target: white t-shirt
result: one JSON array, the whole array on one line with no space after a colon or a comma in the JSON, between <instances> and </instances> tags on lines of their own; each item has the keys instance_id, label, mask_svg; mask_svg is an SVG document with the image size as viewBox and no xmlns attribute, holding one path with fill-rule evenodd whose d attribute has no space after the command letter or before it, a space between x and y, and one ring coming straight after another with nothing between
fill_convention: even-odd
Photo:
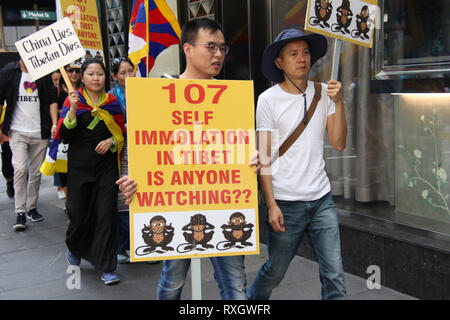
<instances>
[{"instance_id":1,"label":"white t-shirt","mask_svg":"<svg viewBox=\"0 0 450 320\"><path fill-rule=\"evenodd\" d=\"M15 109L13 113L10 129L11 130L30 133L34 133L41 132L40 113L40 105L37 88L29 73L22 72Z\"/></svg>"},{"instance_id":2,"label":"white t-shirt","mask_svg":"<svg viewBox=\"0 0 450 320\"><path fill-rule=\"evenodd\" d=\"M324 141L328 116L335 114L335 104L326 94L327 86L322 84L321 99L318 104L312 119L308 119L308 124L300 137L296 140L282 157L276 159L278 150L281 145L295 129L303 118L304 112L304 97L300 94L291 94L286 92L278 85L269 88L259 96L256 113L256 123L257 131L272 131L271 143L272 163L272 181L274 196L276 200L297 201L311 201L319 199L332 189L325 171L325 163L323 157ZM306 92L307 108L309 108L315 92L314 83L308 80Z\"/></svg>"}]
</instances>

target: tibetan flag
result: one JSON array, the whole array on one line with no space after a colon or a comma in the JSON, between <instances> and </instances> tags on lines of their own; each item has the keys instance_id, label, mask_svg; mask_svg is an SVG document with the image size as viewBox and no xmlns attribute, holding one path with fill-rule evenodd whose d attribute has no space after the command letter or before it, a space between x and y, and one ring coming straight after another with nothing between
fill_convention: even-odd
<instances>
[{"instance_id":1,"label":"tibetan flag","mask_svg":"<svg viewBox=\"0 0 450 320\"><path fill-rule=\"evenodd\" d=\"M129 38L129 51L128 56L135 66L138 66L138 70L141 76L146 77L146 69L145 64L141 63L142 59L146 58L148 54L148 26L147 22L148 10L148 0L134 0L130 19Z\"/></svg>"},{"instance_id":2,"label":"tibetan flag","mask_svg":"<svg viewBox=\"0 0 450 320\"><path fill-rule=\"evenodd\" d=\"M149 72L152 68L156 58L161 52L172 45L180 43L181 33L181 29L177 20L165 0L149 0L149 9L148 13L149 29L149 51L147 67Z\"/></svg>"},{"instance_id":3,"label":"tibetan flag","mask_svg":"<svg viewBox=\"0 0 450 320\"><path fill-rule=\"evenodd\" d=\"M138 72L142 77L146 77L148 72L151 70L158 55L167 48L174 44L180 44L181 29L177 20L165 0L134 0L130 23L129 48L129 56L133 63L138 66Z\"/></svg>"}]
</instances>

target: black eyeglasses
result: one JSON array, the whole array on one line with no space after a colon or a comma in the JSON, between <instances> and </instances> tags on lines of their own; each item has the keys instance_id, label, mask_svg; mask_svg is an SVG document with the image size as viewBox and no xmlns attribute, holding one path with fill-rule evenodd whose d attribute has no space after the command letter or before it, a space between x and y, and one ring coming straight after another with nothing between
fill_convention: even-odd
<instances>
[{"instance_id":1,"label":"black eyeglasses","mask_svg":"<svg viewBox=\"0 0 450 320\"><path fill-rule=\"evenodd\" d=\"M228 54L229 50L229 46L225 44L219 45L217 43L213 42L208 42L204 43L188 43L191 45L206 45L207 50L213 54L215 54L216 53L218 49L224 54Z\"/></svg>"}]
</instances>

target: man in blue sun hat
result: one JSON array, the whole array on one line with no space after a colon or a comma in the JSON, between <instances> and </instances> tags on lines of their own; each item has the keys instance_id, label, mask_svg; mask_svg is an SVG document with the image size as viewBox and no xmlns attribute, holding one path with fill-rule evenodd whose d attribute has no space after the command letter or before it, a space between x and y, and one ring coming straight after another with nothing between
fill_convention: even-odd
<instances>
[{"instance_id":1,"label":"man in blue sun hat","mask_svg":"<svg viewBox=\"0 0 450 320\"><path fill-rule=\"evenodd\" d=\"M269 299L272 291L282 280L302 240L304 233L308 234L311 245L319 263L319 272L322 285L322 299L345 299L346 293L341 255L339 227L335 205L332 199L330 182L326 174L323 156L325 131L333 148L341 152L346 146L347 125L345 117L341 83L332 79L326 85L309 81L308 76L311 66L327 53L327 41L324 36L317 34L306 34L297 29L289 29L281 32L272 44L267 46L263 54L262 70L267 79L277 84L260 94L258 101L256 115L260 160L263 167L259 175L262 188L268 209L268 232L267 241L269 257L266 263L262 266L247 293L248 298L260 300Z\"/></svg>"}]
</instances>

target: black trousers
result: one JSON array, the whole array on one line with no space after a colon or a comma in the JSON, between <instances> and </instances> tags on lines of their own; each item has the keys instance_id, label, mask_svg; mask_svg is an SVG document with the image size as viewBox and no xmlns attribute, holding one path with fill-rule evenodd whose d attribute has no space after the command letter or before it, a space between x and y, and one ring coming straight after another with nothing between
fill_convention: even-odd
<instances>
[{"instance_id":1,"label":"black trousers","mask_svg":"<svg viewBox=\"0 0 450 320\"><path fill-rule=\"evenodd\" d=\"M14 176L14 170L12 164L12 153L10 147L9 142L4 142L1 146L2 152L1 151L2 165L2 173L5 179L12 179Z\"/></svg>"}]
</instances>

